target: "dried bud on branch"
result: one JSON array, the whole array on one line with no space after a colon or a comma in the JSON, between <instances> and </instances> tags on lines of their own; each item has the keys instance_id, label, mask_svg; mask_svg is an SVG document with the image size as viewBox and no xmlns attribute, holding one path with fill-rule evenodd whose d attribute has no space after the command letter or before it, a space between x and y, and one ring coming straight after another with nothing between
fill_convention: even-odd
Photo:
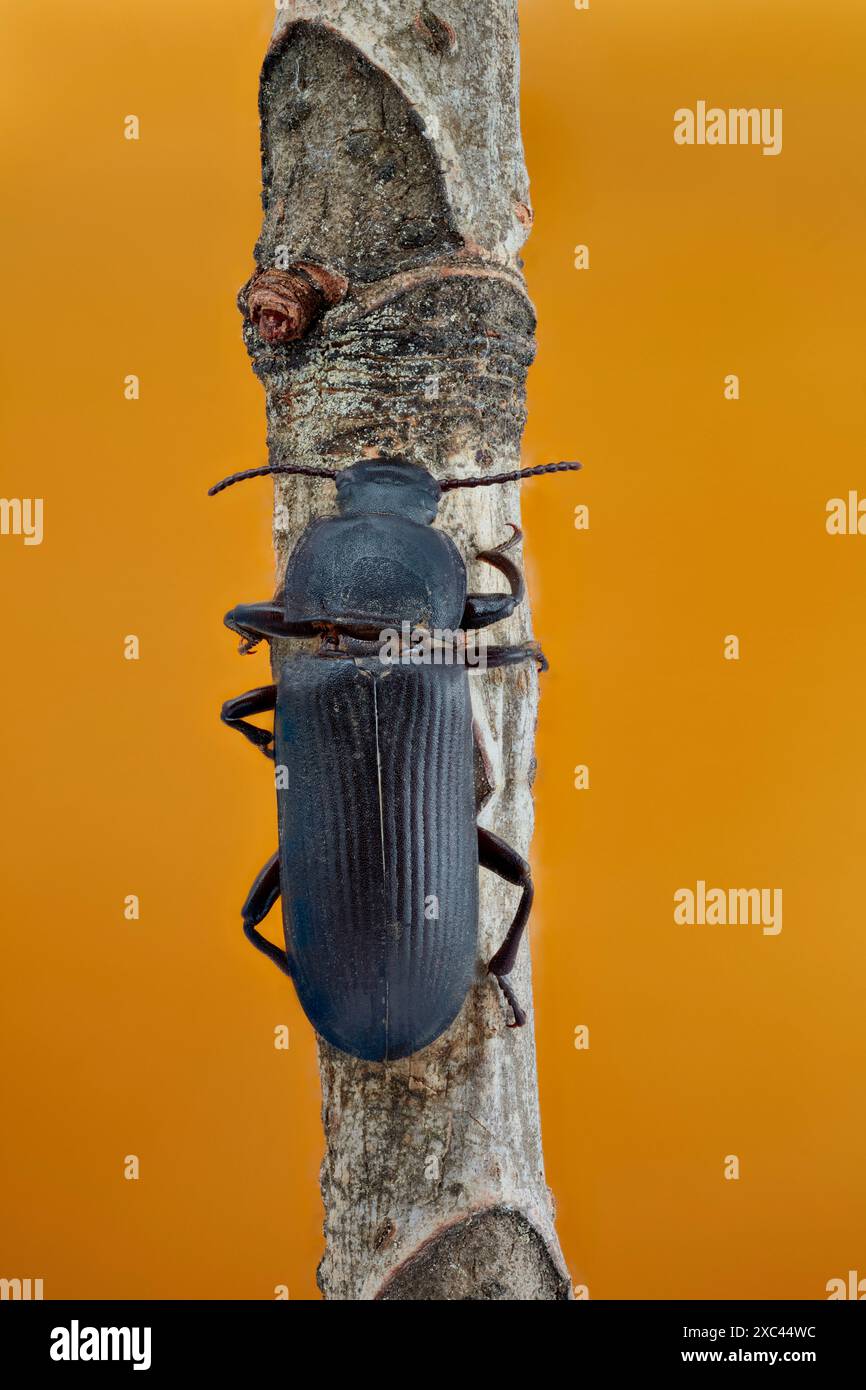
<instances>
[{"instance_id":1,"label":"dried bud on branch","mask_svg":"<svg viewBox=\"0 0 866 1390\"><path fill-rule=\"evenodd\" d=\"M341 274L311 264L299 263L286 270L270 268L257 273L249 283L246 298L247 312L260 338L271 345L296 341L304 337L327 309L344 299L349 283Z\"/></svg>"}]
</instances>

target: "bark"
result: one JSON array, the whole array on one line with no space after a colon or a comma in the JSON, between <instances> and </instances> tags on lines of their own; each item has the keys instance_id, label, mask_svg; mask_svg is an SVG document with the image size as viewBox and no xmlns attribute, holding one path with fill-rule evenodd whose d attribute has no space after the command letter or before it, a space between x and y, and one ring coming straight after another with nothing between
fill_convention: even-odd
<instances>
[{"instance_id":1,"label":"bark","mask_svg":"<svg viewBox=\"0 0 866 1390\"><path fill-rule=\"evenodd\" d=\"M517 466L525 411L525 376L534 352L534 314L523 283L519 251L532 220L519 128L517 0L435 0L435 11L420 0L295 0L281 8L262 74L263 228L255 251L256 273L240 293L247 346L266 393L270 459L334 466L379 453L404 454L434 472L474 474ZM502 997L485 969L512 917L518 892L482 872L477 983L448 1034L411 1059L388 1065L360 1062L319 1041L326 1151L321 1174L327 1244L318 1279L326 1299L568 1299L571 1288L558 1244L542 1160L528 951L524 944L512 981L530 1019L524 1030L509 1029ZM470 677L479 742L475 776L482 822L526 854L532 830L531 784L537 689L535 670L524 666ZM519 516L519 490L514 485L446 494L438 519L467 557L506 538ZM275 483L275 536L279 573L304 526L335 503L330 484L290 478ZM495 633L499 642L520 642L532 634L526 605ZM499 587L491 569L472 562L469 586L489 590Z\"/></svg>"}]
</instances>

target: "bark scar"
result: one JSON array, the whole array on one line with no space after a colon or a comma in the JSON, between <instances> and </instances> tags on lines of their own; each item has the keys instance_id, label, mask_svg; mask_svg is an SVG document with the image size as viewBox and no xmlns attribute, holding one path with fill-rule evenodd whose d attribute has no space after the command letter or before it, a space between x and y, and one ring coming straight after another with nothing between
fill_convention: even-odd
<instances>
[{"instance_id":1,"label":"bark scar","mask_svg":"<svg viewBox=\"0 0 866 1390\"><path fill-rule=\"evenodd\" d=\"M427 46L433 52L441 56L453 54L457 48L457 33L452 25L435 14L427 5L423 5L414 21L414 26Z\"/></svg>"}]
</instances>

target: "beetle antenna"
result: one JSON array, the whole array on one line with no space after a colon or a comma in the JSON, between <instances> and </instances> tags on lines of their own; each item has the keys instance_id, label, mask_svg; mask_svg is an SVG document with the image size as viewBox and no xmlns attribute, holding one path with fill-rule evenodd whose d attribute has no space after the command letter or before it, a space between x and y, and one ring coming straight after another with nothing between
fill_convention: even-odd
<instances>
[{"instance_id":1,"label":"beetle antenna","mask_svg":"<svg viewBox=\"0 0 866 1390\"><path fill-rule=\"evenodd\" d=\"M214 496L237 483L249 479L267 475L288 474L329 479L333 481L336 477L336 469L325 469L302 465L280 464L278 465L269 465L236 473L220 481L208 490L208 496Z\"/></svg>"},{"instance_id":2,"label":"beetle antenna","mask_svg":"<svg viewBox=\"0 0 866 1390\"><path fill-rule=\"evenodd\" d=\"M583 465L578 462L555 462L504 473L467 477L455 477L439 480L442 491L466 487L476 487L508 483L543 474L570 471L579 471Z\"/></svg>"}]
</instances>

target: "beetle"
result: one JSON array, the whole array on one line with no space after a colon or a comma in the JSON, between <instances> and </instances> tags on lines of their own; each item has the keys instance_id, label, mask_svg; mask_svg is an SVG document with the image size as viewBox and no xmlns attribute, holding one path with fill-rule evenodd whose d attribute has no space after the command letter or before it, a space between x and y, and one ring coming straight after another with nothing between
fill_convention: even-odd
<instances>
[{"instance_id":1,"label":"beetle","mask_svg":"<svg viewBox=\"0 0 866 1390\"><path fill-rule=\"evenodd\" d=\"M458 657L469 635L509 617L524 596L523 574L508 553L522 534L478 555L507 578L509 592L468 593L465 563L451 538L433 526L442 492L452 488L489 485L581 466L573 463L548 464L507 473L437 480L421 466L400 457L364 459L338 470L282 463L236 473L210 489L212 495L246 478L280 473L329 478L336 484L337 514L312 520L290 555L282 587L275 600L233 607L224 620L248 652L260 641L319 637L319 649L296 652L278 660L275 682L227 700L220 717L277 763L278 848L257 876L241 911L247 939L293 980L303 1010L318 1033L337 1048L359 1058L386 1063L415 1053L442 1035L458 1015L474 980L477 954L479 868L489 869L522 890L517 912L486 970L496 979L518 1028L526 1019L509 981L534 896L529 866L520 854L492 832L477 825L469 671ZM404 643L398 660L383 657L383 634L407 631L444 634L444 661L408 662ZM491 669L531 660L547 668L537 643L487 647L484 664ZM259 926L281 896L285 948L261 935ZM251 723L249 717L273 711L273 732Z\"/></svg>"}]
</instances>

